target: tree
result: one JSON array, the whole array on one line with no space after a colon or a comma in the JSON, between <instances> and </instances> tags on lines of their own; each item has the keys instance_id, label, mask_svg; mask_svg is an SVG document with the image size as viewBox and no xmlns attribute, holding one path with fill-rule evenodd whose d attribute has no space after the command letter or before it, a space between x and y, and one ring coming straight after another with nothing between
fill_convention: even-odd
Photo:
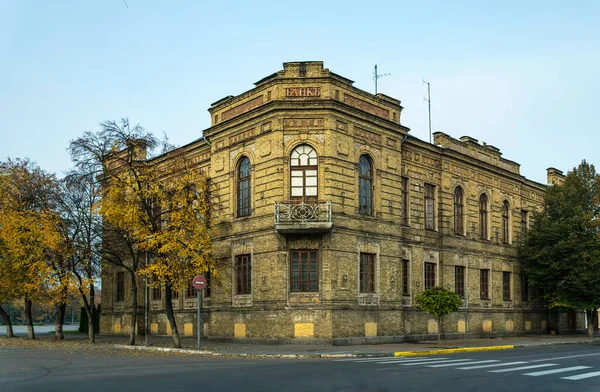
<instances>
[{"instance_id":1,"label":"tree","mask_svg":"<svg viewBox=\"0 0 600 392\"><path fill-rule=\"evenodd\" d=\"M588 332L593 334L592 311L600 306L600 230L600 176L596 174L594 166L584 161L567 174L563 184L549 186L546 191L542 210L534 212L532 225L519 249L519 257L522 263L523 271L532 284L545 288L550 307L565 307L575 309L585 309L588 313Z\"/></svg>"},{"instance_id":2,"label":"tree","mask_svg":"<svg viewBox=\"0 0 600 392\"><path fill-rule=\"evenodd\" d=\"M49 261L58 243L55 208L57 197L57 182L55 176L45 172L29 160L10 160L0 163L0 245L2 260L1 287L3 300L24 297L29 339L35 339L32 312L32 299L41 298L45 290L56 285L52 275Z\"/></svg>"},{"instance_id":3,"label":"tree","mask_svg":"<svg viewBox=\"0 0 600 392\"><path fill-rule=\"evenodd\" d=\"M143 145L152 151L158 143L156 138L139 126L131 128L127 119L122 119L119 125L113 121L104 122L100 124L101 128L98 132L86 132L80 137L70 142L69 150L77 172L85 176L95 184L93 205L95 213L102 218L101 205L102 193L107 192L111 184L117 184L113 179L127 167L143 161L146 157L146 152L138 147ZM129 227L103 220L98 231L101 245L97 249L101 262L124 270L129 274L131 285L131 318L129 344L135 345L136 337L138 309L138 289L137 278L144 259L144 254L140 247L140 243L145 239ZM94 286L90 284L89 301L83 297L85 309L88 313L88 319L93 320L95 316L94 297ZM93 323L90 322L89 335L92 342L94 337ZM86 273L78 273L81 278L81 285L85 284ZM84 270L92 265L85 260L80 266L84 266ZM115 170L116 165L120 165L119 170ZM89 234L93 233L90 226Z\"/></svg>"},{"instance_id":4,"label":"tree","mask_svg":"<svg viewBox=\"0 0 600 392\"><path fill-rule=\"evenodd\" d=\"M95 305L95 282L100 274L101 230L101 218L97 211L100 198L100 186L92 173L79 170L71 170L62 182L62 194L60 212L62 224L60 232L64 249L68 250L69 254L68 261L68 268L74 289L81 297L83 304L83 308L87 316L86 320L94 320L98 318ZM95 328L97 322L86 329L90 343L95 343L95 336L99 331Z\"/></svg>"},{"instance_id":5,"label":"tree","mask_svg":"<svg viewBox=\"0 0 600 392\"><path fill-rule=\"evenodd\" d=\"M163 284L165 288L165 307L172 333L175 347L182 347L172 305L172 290L179 291L188 287L192 279L196 275L209 271L215 276L209 232L209 207L207 182L205 177L197 167L190 166L181 152L175 151L167 155L167 162L163 167L146 169L144 174L146 186L140 197L152 199L153 209L142 214L140 222L147 228L147 240L141 247L152 255L152 262L141 271L154 277L153 284ZM113 213L119 214L121 203L111 203L111 195L107 194L106 212L109 217ZM128 205L137 205L135 198ZM110 213L111 206L117 208Z\"/></svg>"},{"instance_id":6,"label":"tree","mask_svg":"<svg viewBox=\"0 0 600 392\"><path fill-rule=\"evenodd\" d=\"M438 319L438 346L441 346L441 335L442 317L452 312L457 311L462 304L462 301L457 294L449 290L447 290L441 287L433 287L426 290L415 298L416 303L427 313L436 316Z\"/></svg>"},{"instance_id":7,"label":"tree","mask_svg":"<svg viewBox=\"0 0 600 392\"><path fill-rule=\"evenodd\" d=\"M132 291L132 318L130 344L135 344L135 332L137 321L137 277L141 274L149 274L154 277L152 285L165 287L165 308L172 332L175 347L181 346L178 330L172 307L172 290L181 290L187 287L193 276L214 269L210 245L208 188L206 179L197 166L186 160L182 150L176 150L164 143L161 156L148 159L159 144L156 138L138 125L130 129L129 122L125 119L118 123L110 121L101 124L102 129L96 134L88 133L71 144L71 149L83 164L91 162L102 169L102 198L100 212L104 220L103 229L103 259L127 271L130 275Z\"/></svg>"}]
</instances>

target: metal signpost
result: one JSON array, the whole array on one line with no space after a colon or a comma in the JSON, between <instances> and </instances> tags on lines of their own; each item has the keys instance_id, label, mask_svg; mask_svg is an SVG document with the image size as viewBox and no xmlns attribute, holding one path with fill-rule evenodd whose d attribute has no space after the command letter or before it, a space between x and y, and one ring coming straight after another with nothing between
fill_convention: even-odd
<instances>
[{"instance_id":1,"label":"metal signpost","mask_svg":"<svg viewBox=\"0 0 600 392\"><path fill-rule=\"evenodd\" d=\"M206 287L206 279L203 275L198 275L193 278L192 285L197 291L197 349L200 350L201 318L201 293Z\"/></svg>"}]
</instances>

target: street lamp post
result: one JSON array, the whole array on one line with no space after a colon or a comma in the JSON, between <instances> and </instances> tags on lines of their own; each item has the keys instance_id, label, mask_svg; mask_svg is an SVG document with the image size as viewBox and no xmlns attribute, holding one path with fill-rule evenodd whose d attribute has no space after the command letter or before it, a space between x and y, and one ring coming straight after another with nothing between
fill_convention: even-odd
<instances>
[{"instance_id":1,"label":"street lamp post","mask_svg":"<svg viewBox=\"0 0 600 392\"><path fill-rule=\"evenodd\" d=\"M144 293L144 328L145 342L145 346L149 346L149 330L148 326L149 312L149 300L148 279L148 275L146 272L145 276ZM146 250L145 255L145 259L146 267L148 264L148 253Z\"/></svg>"},{"instance_id":2,"label":"street lamp post","mask_svg":"<svg viewBox=\"0 0 600 392\"><path fill-rule=\"evenodd\" d=\"M465 347L467 347L468 343L468 298L467 283L467 279L465 279L464 286L465 284L464 293L464 314L465 334Z\"/></svg>"}]
</instances>

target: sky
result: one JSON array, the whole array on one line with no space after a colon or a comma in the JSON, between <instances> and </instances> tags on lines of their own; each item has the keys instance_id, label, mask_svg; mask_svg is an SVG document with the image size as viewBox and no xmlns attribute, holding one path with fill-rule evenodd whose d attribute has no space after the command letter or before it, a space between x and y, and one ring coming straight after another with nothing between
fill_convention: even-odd
<instances>
[{"instance_id":1,"label":"sky","mask_svg":"<svg viewBox=\"0 0 600 392\"><path fill-rule=\"evenodd\" d=\"M66 149L70 141L86 131L97 131L99 122L126 117L157 135L166 134L172 144L183 145L197 139L210 124L207 108L222 97L240 94L264 77L282 69L282 62L320 60L332 71L355 81L355 86L374 93L373 68L376 63L380 74L390 73L379 80L378 92L400 99L404 108L401 120L413 136L429 141L425 80L431 84L432 128L457 138L467 135L500 148L504 158L521 163L521 175L544 184L548 166L567 172L585 159L600 168L598 120L594 118L600 105L600 1L406 1L254 1L53 0L0 0L0 160L27 156L48 171L62 175L72 165Z\"/></svg>"}]
</instances>

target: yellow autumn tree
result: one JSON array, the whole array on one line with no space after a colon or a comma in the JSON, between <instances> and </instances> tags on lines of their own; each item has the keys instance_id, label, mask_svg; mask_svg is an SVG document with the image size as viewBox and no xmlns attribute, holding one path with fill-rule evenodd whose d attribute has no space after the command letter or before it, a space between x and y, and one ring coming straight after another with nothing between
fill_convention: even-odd
<instances>
[{"instance_id":1,"label":"yellow autumn tree","mask_svg":"<svg viewBox=\"0 0 600 392\"><path fill-rule=\"evenodd\" d=\"M52 266L49 262L59 242L58 238L56 214L54 210L57 192L57 182L54 176L45 172L28 160L10 160L0 163L0 246L1 252L0 277L0 298L4 300L18 298L24 299L28 336L31 340L35 338L32 313L32 300L42 299L49 289L58 286L52 273Z\"/></svg>"},{"instance_id":2,"label":"yellow autumn tree","mask_svg":"<svg viewBox=\"0 0 600 392\"><path fill-rule=\"evenodd\" d=\"M209 204L207 180L198 167L187 160L182 150L163 146L163 153L156 157L148 158L158 145L156 138L139 126L130 128L127 119L120 122L104 122L99 133L85 135L87 156L100 157L102 162L103 193L100 212L104 220L104 258L130 272L132 285L132 310L137 308L137 292L136 275L147 274L153 276L152 285L165 287L165 306L173 337L175 347L180 347L181 343L172 305L172 291L187 288L193 276L209 271L214 271L209 232ZM134 311L132 317L132 335L136 324Z\"/></svg>"}]
</instances>

